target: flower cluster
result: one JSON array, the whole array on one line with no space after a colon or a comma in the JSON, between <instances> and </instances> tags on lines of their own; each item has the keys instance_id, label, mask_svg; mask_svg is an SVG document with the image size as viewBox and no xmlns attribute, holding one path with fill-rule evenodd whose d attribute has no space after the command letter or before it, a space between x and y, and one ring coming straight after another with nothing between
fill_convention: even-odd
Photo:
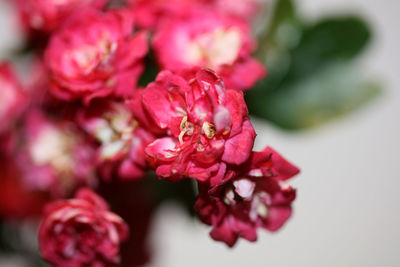
<instances>
[{"instance_id":1,"label":"flower cluster","mask_svg":"<svg viewBox=\"0 0 400 267\"><path fill-rule=\"evenodd\" d=\"M0 193L15 196L11 202L0 196L0 216L6 216L8 210L18 218L36 215L46 201L54 201L46 206L39 233L40 250L43 258L55 266L132 266L132 259L121 259L120 252L129 256L129 247L119 247L128 237L128 231L134 234L136 239L126 240L130 247L140 247L145 256L145 235L153 202L142 196L142 180L152 181L146 176L152 169L158 178L173 182L191 179L198 184L198 194L194 209L202 222L212 226L211 237L232 247L240 237L252 241L256 240L258 227L273 231L279 229L291 215L291 206L296 194L286 181L298 173L298 169L269 147L261 152L253 151L256 133L250 120L244 94L266 75L266 68L252 56L257 46L251 27L252 19L260 8L255 0L236 1L214 0L130 0L122 1L88 0L83 1L69 0L20 0L16 5L29 40L36 40L45 35L44 45L36 50L35 59L27 84L21 84L7 62L0 66L0 158L5 160L6 179L0 181ZM108 203L94 192L101 194L124 219L111 212ZM131 214L138 214L130 208L142 210L143 222ZM25 198L29 205L22 205Z\"/></svg>"}]
</instances>

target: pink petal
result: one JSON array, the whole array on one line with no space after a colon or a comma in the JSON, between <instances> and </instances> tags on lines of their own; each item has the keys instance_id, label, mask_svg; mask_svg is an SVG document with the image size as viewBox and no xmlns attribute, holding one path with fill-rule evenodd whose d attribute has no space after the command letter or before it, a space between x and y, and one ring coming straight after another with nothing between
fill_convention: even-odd
<instances>
[{"instance_id":1,"label":"pink petal","mask_svg":"<svg viewBox=\"0 0 400 267\"><path fill-rule=\"evenodd\" d=\"M229 247L233 247L238 239L239 235L233 231L229 222L229 218L227 218L223 220L223 221L220 226L215 226L210 233L210 235L214 240L218 241L222 241L226 243Z\"/></svg>"},{"instance_id":2,"label":"pink petal","mask_svg":"<svg viewBox=\"0 0 400 267\"><path fill-rule=\"evenodd\" d=\"M278 172L280 181L281 180L286 180L294 176L300 172L300 169L291 163L289 162L277 152L270 147L266 147L263 151L265 153L271 154L272 167Z\"/></svg>"},{"instance_id":3,"label":"pink petal","mask_svg":"<svg viewBox=\"0 0 400 267\"><path fill-rule=\"evenodd\" d=\"M164 129L168 127L170 123L171 119L177 113L173 109L169 100L168 96L168 92L164 90L155 86L150 86L145 89L143 96L143 102L144 106L154 121L160 128Z\"/></svg>"},{"instance_id":4,"label":"pink petal","mask_svg":"<svg viewBox=\"0 0 400 267\"><path fill-rule=\"evenodd\" d=\"M253 182L248 179L241 179L239 180L238 180L233 183L235 187L235 192L243 198L246 199L248 199L252 197L255 187L255 183Z\"/></svg>"},{"instance_id":5,"label":"pink petal","mask_svg":"<svg viewBox=\"0 0 400 267\"><path fill-rule=\"evenodd\" d=\"M232 122L231 114L230 114L228 109L221 105L220 104L217 108L216 112L214 115L214 120L215 126L217 131L221 131L230 130L230 129Z\"/></svg>"},{"instance_id":6,"label":"pink petal","mask_svg":"<svg viewBox=\"0 0 400 267\"><path fill-rule=\"evenodd\" d=\"M232 138L228 139L225 144L225 148L224 153L222 157L222 160L228 163L233 164L239 165L243 163L250 157L256 135L256 134L249 120L246 120L243 124L242 132Z\"/></svg>"},{"instance_id":7,"label":"pink petal","mask_svg":"<svg viewBox=\"0 0 400 267\"><path fill-rule=\"evenodd\" d=\"M171 160L176 157L175 149L176 143L173 139L168 137L164 137L164 138L157 139L157 140L147 146L145 150L146 155L153 159L155 161L159 160L164 160L168 161Z\"/></svg>"},{"instance_id":8,"label":"pink petal","mask_svg":"<svg viewBox=\"0 0 400 267\"><path fill-rule=\"evenodd\" d=\"M237 134L241 130L243 122L244 119L247 118L248 112L246 104L243 97L243 93L241 92L236 91L232 90L227 90L226 95L227 93L227 100L225 105L229 112L231 117L232 124L231 129L230 136L233 136Z\"/></svg>"}]
</instances>

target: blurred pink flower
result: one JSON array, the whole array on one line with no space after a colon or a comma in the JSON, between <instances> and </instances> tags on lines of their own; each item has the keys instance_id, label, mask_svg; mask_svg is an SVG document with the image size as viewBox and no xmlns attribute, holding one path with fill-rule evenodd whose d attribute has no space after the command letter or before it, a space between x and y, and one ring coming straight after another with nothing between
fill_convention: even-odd
<instances>
[{"instance_id":1,"label":"blurred pink flower","mask_svg":"<svg viewBox=\"0 0 400 267\"><path fill-rule=\"evenodd\" d=\"M243 19L250 20L257 14L261 6L257 0L126 0L126 1L134 13L140 26L147 29L155 29L161 24L160 22L165 18L189 18L193 12L200 10L215 10L226 15L235 16Z\"/></svg>"},{"instance_id":2,"label":"blurred pink flower","mask_svg":"<svg viewBox=\"0 0 400 267\"><path fill-rule=\"evenodd\" d=\"M254 86L257 81L266 75L266 70L262 63L251 57L251 53L255 50L255 41L251 35L251 29L247 22L235 17L229 16L214 12L209 11L207 12L197 12L188 18L169 18L165 19L155 33L152 43L155 51L156 59L162 68L173 71L178 71L183 69L197 66L211 68L224 80L225 84L228 89L244 90L249 89Z\"/></svg>"},{"instance_id":3,"label":"blurred pink flower","mask_svg":"<svg viewBox=\"0 0 400 267\"><path fill-rule=\"evenodd\" d=\"M63 100L82 99L87 103L94 97L104 97L112 94L116 96L124 96L133 94L140 75L144 68L142 60L147 54L148 49L146 32L134 33L133 15L125 9L117 9L104 12L93 10L85 10L81 12L76 12L63 26L60 30L51 37L45 52L45 63L50 72L52 80L51 93Z\"/></svg>"},{"instance_id":4,"label":"blurred pink flower","mask_svg":"<svg viewBox=\"0 0 400 267\"><path fill-rule=\"evenodd\" d=\"M125 104L114 101L97 101L87 108L81 110L78 120L88 134L92 136L100 145L97 151L97 160L102 173L105 178L109 180L114 175L124 179L136 179L141 178L148 166L146 160L144 150L147 145L154 141L154 136L139 124Z\"/></svg>"},{"instance_id":5,"label":"blurred pink flower","mask_svg":"<svg viewBox=\"0 0 400 267\"><path fill-rule=\"evenodd\" d=\"M45 191L49 191L55 197L65 196L72 192L79 185L96 186L97 180L95 173L95 152L93 147L84 137L77 127L72 123L66 120L55 121L50 119L38 110L31 110L26 119L24 125L22 143L17 151L17 155L19 163L23 172L23 181L28 188Z\"/></svg>"},{"instance_id":6,"label":"blurred pink flower","mask_svg":"<svg viewBox=\"0 0 400 267\"><path fill-rule=\"evenodd\" d=\"M99 9L105 6L108 0L15 0L19 14L22 26L29 34L42 33L49 34L60 27L67 18L80 9L90 7Z\"/></svg>"},{"instance_id":7,"label":"blurred pink flower","mask_svg":"<svg viewBox=\"0 0 400 267\"><path fill-rule=\"evenodd\" d=\"M98 195L88 189L82 189L77 192L75 198L68 200L62 200L51 203L46 207L45 214L39 230L39 247L43 258L55 266L60 267L72 267L91 266L95 267L106 266L116 266L120 262L119 251L120 243L127 239L129 233L129 229L126 223L119 216L114 213L110 212L107 203Z\"/></svg>"},{"instance_id":8,"label":"blurred pink flower","mask_svg":"<svg viewBox=\"0 0 400 267\"><path fill-rule=\"evenodd\" d=\"M262 7L260 0L206 0L214 6L216 10L226 14L239 17L248 20L252 20L260 11Z\"/></svg>"}]
</instances>

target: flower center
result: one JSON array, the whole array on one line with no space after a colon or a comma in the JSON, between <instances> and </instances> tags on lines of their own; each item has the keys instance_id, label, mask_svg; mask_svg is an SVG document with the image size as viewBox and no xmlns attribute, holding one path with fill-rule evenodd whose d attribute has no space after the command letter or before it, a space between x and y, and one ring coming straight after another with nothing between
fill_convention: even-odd
<instances>
[{"instance_id":1,"label":"flower center","mask_svg":"<svg viewBox=\"0 0 400 267\"><path fill-rule=\"evenodd\" d=\"M117 43L112 41L108 33L103 33L96 43L92 44L87 44L72 48L70 51L65 54L65 58L66 62L70 62L76 64L81 72L86 75L92 72L96 68L101 65L106 65L116 50L117 48ZM74 74L70 74L71 76Z\"/></svg>"},{"instance_id":2,"label":"flower center","mask_svg":"<svg viewBox=\"0 0 400 267\"><path fill-rule=\"evenodd\" d=\"M202 129L204 134L208 139L212 139L215 135L216 133L216 129L214 125L208 122L204 122L202 126Z\"/></svg>"},{"instance_id":3,"label":"flower center","mask_svg":"<svg viewBox=\"0 0 400 267\"><path fill-rule=\"evenodd\" d=\"M188 122L188 117L186 116L184 116L180 124L180 129L181 131L178 138L181 145L183 144L183 137L186 135L190 136L193 135L194 131L194 124L190 122Z\"/></svg>"},{"instance_id":4,"label":"flower center","mask_svg":"<svg viewBox=\"0 0 400 267\"><path fill-rule=\"evenodd\" d=\"M255 195L252 201L249 216L251 220L256 221L258 217L265 218L268 216L268 206L267 208L268 202L266 198L270 199L269 198L269 196L264 192L260 192L260 193Z\"/></svg>"},{"instance_id":5,"label":"flower center","mask_svg":"<svg viewBox=\"0 0 400 267\"><path fill-rule=\"evenodd\" d=\"M188 121L188 117L184 116L180 124L180 133L178 137L179 141L182 146L183 142L183 138L186 134L188 136L192 136L198 127L194 124ZM206 121L202 125L201 129L201 133L209 139L211 139L214 137L216 133L216 129L214 125ZM204 147L201 143L200 138L198 141L199 144L198 149L202 151Z\"/></svg>"},{"instance_id":6,"label":"flower center","mask_svg":"<svg viewBox=\"0 0 400 267\"><path fill-rule=\"evenodd\" d=\"M129 144L132 140L133 134L135 130L138 126L138 123L124 107L117 105L113 105L113 110L110 112L105 114L103 118L96 119L93 132L98 141L100 141L102 145L101 150L101 158L105 159L109 159L113 157L117 154L125 150L128 151L130 147Z\"/></svg>"},{"instance_id":7,"label":"flower center","mask_svg":"<svg viewBox=\"0 0 400 267\"><path fill-rule=\"evenodd\" d=\"M75 140L73 136L63 132L53 127L49 126L41 131L36 139L30 148L30 152L32 159L34 163L40 165L49 164L61 173L68 172L72 169L74 165L74 161L71 150L75 142Z\"/></svg>"}]
</instances>

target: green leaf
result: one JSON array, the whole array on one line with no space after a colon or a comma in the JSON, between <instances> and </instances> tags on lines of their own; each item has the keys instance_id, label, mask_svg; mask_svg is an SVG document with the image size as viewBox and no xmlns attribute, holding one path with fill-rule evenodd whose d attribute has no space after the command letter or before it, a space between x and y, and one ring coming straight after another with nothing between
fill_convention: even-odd
<instances>
[{"instance_id":1,"label":"green leaf","mask_svg":"<svg viewBox=\"0 0 400 267\"><path fill-rule=\"evenodd\" d=\"M274 11L268 24L266 29L261 35L260 40L259 40L261 44L266 44L259 47L262 49L257 52L259 53L266 48L272 43L274 43L275 38L274 38L278 31L281 25L286 24L297 24L297 20L295 12L295 7L291 0L280 0L275 3Z\"/></svg>"},{"instance_id":2,"label":"green leaf","mask_svg":"<svg viewBox=\"0 0 400 267\"><path fill-rule=\"evenodd\" d=\"M365 82L354 69L352 65L345 62L331 65L316 75L312 75L298 83L292 84L287 88L283 88L270 99L264 99L263 105L258 107L264 116L274 123L286 129L302 129L315 126L339 116L344 115L358 108L373 98L380 92L380 88L376 84Z\"/></svg>"},{"instance_id":3,"label":"green leaf","mask_svg":"<svg viewBox=\"0 0 400 267\"><path fill-rule=\"evenodd\" d=\"M303 33L300 43L293 51L291 56L292 62L290 70L288 74L288 82L292 82L306 78L306 76L311 75L335 61L350 60L361 53L371 38L371 33L366 23L360 18L351 16L347 17L328 18L306 28Z\"/></svg>"},{"instance_id":4,"label":"green leaf","mask_svg":"<svg viewBox=\"0 0 400 267\"><path fill-rule=\"evenodd\" d=\"M266 63L268 70L268 77L258 83L254 89L246 93L246 99L251 114L264 118L282 127L289 129L296 129L314 126L340 115L351 111L365 103L378 93L378 88L370 83L361 80L352 63L361 53L371 39L371 33L366 22L356 16L343 16L326 18L311 24L303 22L297 15L292 0L277 0L271 21L262 36L257 56Z\"/></svg>"}]
</instances>

